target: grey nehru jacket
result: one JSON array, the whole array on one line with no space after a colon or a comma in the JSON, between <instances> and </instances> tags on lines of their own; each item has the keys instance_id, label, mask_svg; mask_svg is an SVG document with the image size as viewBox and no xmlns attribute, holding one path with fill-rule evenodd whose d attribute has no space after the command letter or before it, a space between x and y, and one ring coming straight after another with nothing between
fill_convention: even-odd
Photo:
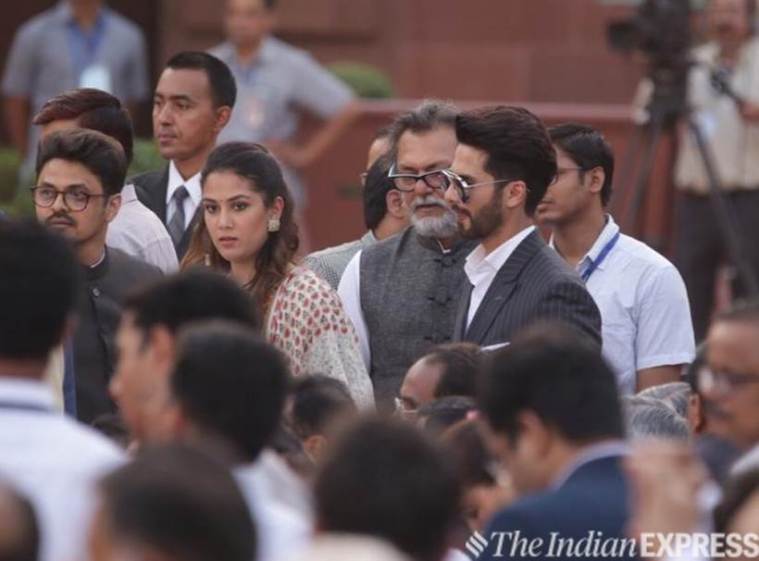
<instances>
[{"instance_id":1,"label":"grey nehru jacket","mask_svg":"<svg viewBox=\"0 0 759 561\"><path fill-rule=\"evenodd\" d=\"M325 280L337 291L342 276L348 264L357 253L372 245L378 241L372 231L368 231L360 239L311 253L305 257L304 264Z\"/></svg>"},{"instance_id":2,"label":"grey nehru jacket","mask_svg":"<svg viewBox=\"0 0 759 561\"><path fill-rule=\"evenodd\" d=\"M360 259L360 293L361 305L368 332L371 355L370 375L373 381L377 403L382 408L388 408L399 390L407 369L435 345L451 341L459 298L467 281L463 268L464 260L476 244L472 242L458 242L445 254L436 240L418 235L413 228L407 228L403 233L373 245L362 251Z\"/></svg>"}]
</instances>

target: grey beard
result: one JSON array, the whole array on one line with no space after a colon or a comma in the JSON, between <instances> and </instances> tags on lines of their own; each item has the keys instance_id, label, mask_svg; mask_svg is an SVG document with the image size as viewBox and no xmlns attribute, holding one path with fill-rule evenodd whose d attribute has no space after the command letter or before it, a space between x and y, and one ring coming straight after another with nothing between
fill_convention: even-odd
<instances>
[{"instance_id":1,"label":"grey beard","mask_svg":"<svg viewBox=\"0 0 759 561\"><path fill-rule=\"evenodd\" d=\"M419 235L426 237L441 239L451 238L458 234L458 227L456 214L451 209L446 209L445 213L438 217L430 217L418 218L415 214L411 213L411 224Z\"/></svg>"}]
</instances>

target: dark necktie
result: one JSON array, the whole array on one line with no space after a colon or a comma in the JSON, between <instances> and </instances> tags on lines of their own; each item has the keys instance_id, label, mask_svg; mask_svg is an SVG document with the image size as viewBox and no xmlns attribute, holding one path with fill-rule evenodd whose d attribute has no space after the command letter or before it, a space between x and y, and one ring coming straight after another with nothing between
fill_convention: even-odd
<instances>
[{"instance_id":1,"label":"dark necktie","mask_svg":"<svg viewBox=\"0 0 759 561\"><path fill-rule=\"evenodd\" d=\"M174 247L177 248L183 236L185 228L185 220L184 201L189 195L187 189L182 185L176 189L172 196L174 211L172 217L167 226L168 231L173 243Z\"/></svg>"}]
</instances>

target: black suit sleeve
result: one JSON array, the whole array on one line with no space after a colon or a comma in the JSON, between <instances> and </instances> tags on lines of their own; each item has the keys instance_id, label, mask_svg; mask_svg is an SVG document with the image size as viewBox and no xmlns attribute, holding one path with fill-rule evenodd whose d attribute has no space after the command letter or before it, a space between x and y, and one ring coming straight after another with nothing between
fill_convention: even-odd
<instances>
[{"instance_id":1,"label":"black suit sleeve","mask_svg":"<svg viewBox=\"0 0 759 561\"><path fill-rule=\"evenodd\" d=\"M553 284L539 303L535 315L535 320L556 321L561 321L570 325L589 337L600 348L602 342L601 331L601 318L600 313L592 297L582 285L573 281L561 281Z\"/></svg>"}]
</instances>

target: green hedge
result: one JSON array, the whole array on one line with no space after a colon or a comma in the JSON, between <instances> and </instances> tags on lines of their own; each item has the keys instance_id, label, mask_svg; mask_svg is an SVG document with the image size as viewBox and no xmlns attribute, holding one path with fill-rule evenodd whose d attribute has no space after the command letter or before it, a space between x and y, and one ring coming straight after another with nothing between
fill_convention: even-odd
<instances>
[{"instance_id":1,"label":"green hedge","mask_svg":"<svg viewBox=\"0 0 759 561\"><path fill-rule=\"evenodd\" d=\"M328 65L329 70L351 87L356 95L362 98L379 99L394 98L394 89L391 81L387 75L381 70L374 66L365 63L351 62L338 62Z\"/></svg>"}]
</instances>

